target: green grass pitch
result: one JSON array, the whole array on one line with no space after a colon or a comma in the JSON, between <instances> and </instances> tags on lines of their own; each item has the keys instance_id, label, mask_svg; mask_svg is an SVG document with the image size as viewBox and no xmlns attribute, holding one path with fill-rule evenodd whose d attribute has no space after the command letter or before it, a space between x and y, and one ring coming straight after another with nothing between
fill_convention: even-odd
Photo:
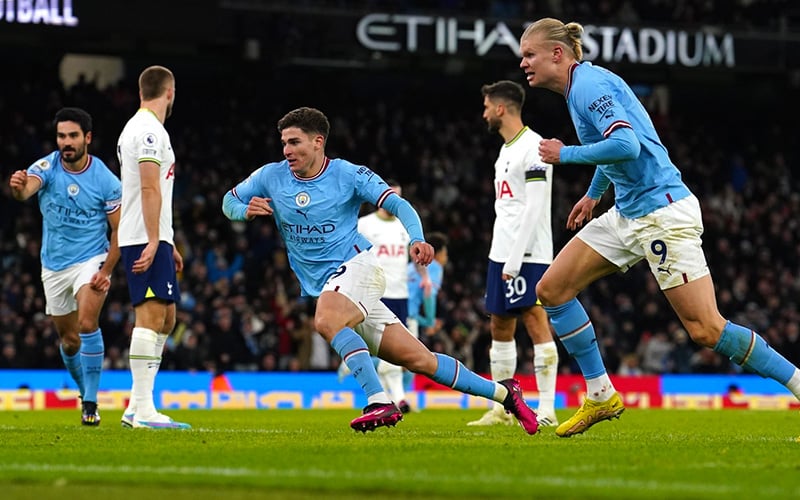
<instances>
[{"instance_id":1,"label":"green grass pitch","mask_svg":"<svg viewBox=\"0 0 800 500\"><path fill-rule=\"evenodd\" d=\"M120 411L101 411L103 422L99 428L80 427L78 411L0 412L0 499L84 498L198 500L221 498L228 500L264 498L409 498L638 498L767 499L800 498L800 415L797 411L683 410L627 410L620 420L599 423L585 434L566 439L555 437L552 427L530 437L519 426L483 428L464 426L481 414L480 410L431 410L409 414L398 426L364 434L352 431L348 425L357 410L204 410L166 411L175 418L195 426L187 431L124 429L119 424ZM572 411L561 410L558 417L566 419Z\"/></svg>"}]
</instances>

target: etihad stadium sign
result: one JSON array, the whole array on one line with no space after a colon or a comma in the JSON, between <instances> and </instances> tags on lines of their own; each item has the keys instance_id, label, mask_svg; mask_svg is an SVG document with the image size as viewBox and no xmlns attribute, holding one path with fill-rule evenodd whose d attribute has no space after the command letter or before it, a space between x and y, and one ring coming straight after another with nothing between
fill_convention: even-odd
<instances>
[{"instance_id":1,"label":"etihad stadium sign","mask_svg":"<svg viewBox=\"0 0 800 500\"><path fill-rule=\"evenodd\" d=\"M359 19L356 28L356 37L363 47L378 52L403 53L428 53L484 57L491 53L506 50L519 57L519 37L526 26L509 25L502 21L488 21L483 19L465 20L453 17L378 13L371 13ZM677 65L689 67L710 66L734 67L736 63L734 40L732 33L706 31L668 30L644 27L634 29L609 26L586 25L583 39L584 59L609 63L624 62L653 65L658 64Z\"/></svg>"},{"instance_id":2,"label":"etihad stadium sign","mask_svg":"<svg viewBox=\"0 0 800 500\"><path fill-rule=\"evenodd\" d=\"M4 21L8 23L21 24L39 24L74 27L78 25L79 19L73 14L72 0L0 0L0 22Z\"/></svg>"}]
</instances>

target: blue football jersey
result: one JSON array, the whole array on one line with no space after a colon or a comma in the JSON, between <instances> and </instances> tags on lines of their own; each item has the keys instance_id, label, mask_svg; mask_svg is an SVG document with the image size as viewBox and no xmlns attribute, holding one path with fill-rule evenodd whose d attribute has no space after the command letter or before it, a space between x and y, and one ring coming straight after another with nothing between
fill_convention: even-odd
<instances>
[{"instance_id":1,"label":"blue football jersey","mask_svg":"<svg viewBox=\"0 0 800 500\"><path fill-rule=\"evenodd\" d=\"M43 228L41 252L42 267L54 271L58 271L108 251L109 246L107 214L120 209L121 191L120 181L100 159L91 155L85 168L77 172L68 171L61 165L61 152L56 151L32 164L27 170L27 174L41 179L41 186L38 192L38 202L43 218Z\"/></svg>"},{"instance_id":2,"label":"blue football jersey","mask_svg":"<svg viewBox=\"0 0 800 500\"><path fill-rule=\"evenodd\" d=\"M565 94L569 111L581 144L586 145L593 144L603 140L620 127L631 128L642 148L639 156L634 160L598 165L593 186L596 191L589 196L599 197L608 186L609 181L615 186L615 206L624 217L633 218L645 215L691 194L681 178L681 174L669 157L644 106L623 79L610 71L583 61L570 67L570 77Z\"/></svg>"},{"instance_id":3,"label":"blue football jersey","mask_svg":"<svg viewBox=\"0 0 800 500\"><path fill-rule=\"evenodd\" d=\"M301 285L303 295L316 297L320 294L327 279L343 263L361 251L371 249L371 243L357 231L359 208L364 201L380 207L394 192L378 175L365 166L359 166L342 159L330 159L326 158L322 170L312 178L299 178L292 173L287 160L264 165L235 187L230 192L240 204L247 205L253 196L270 198L276 225L286 244L289 262Z\"/></svg>"}]
</instances>

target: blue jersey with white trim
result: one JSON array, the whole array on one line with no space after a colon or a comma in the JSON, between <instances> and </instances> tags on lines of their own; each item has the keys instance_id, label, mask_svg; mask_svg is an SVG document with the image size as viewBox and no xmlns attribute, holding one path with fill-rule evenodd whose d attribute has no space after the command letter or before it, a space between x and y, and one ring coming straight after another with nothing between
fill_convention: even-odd
<instances>
[{"instance_id":1,"label":"blue jersey with white trim","mask_svg":"<svg viewBox=\"0 0 800 500\"><path fill-rule=\"evenodd\" d=\"M38 193L38 202L43 218L43 228L41 252L42 266L48 270L59 271L109 250L107 214L120 209L121 193L120 181L99 158L90 155L87 166L76 173L63 168L60 151L55 151L32 164L27 170L28 175L38 177L42 183Z\"/></svg>"},{"instance_id":2,"label":"blue jersey with white trim","mask_svg":"<svg viewBox=\"0 0 800 500\"><path fill-rule=\"evenodd\" d=\"M568 109L580 141L584 145L593 144L606 139L618 128L631 128L641 146L640 154L633 160L597 165L598 173L593 181L595 192L591 197L599 197L608 186L608 180L615 185L615 206L624 217L633 218L645 215L691 194L681 178L681 174L669 157L644 106L623 79L604 68L595 66L587 61L571 66L569 82L565 93Z\"/></svg>"},{"instance_id":3,"label":"blue jersey with white trim","mask_svg":"<svg viewBox=\"0 0 800 500\"><path fill-rule=\"evenodd\" d=\"M286 245L289 262L301 285L303 295L318 297L328 277L343 263L361 251L371 248L371 243L357 231L359 208L364 201L380 207L391 196L396 195L380 176L364 166L359 166L342 159L326 159L321 171L312 178L300 178L292 173L287 160L264 165L235 187L229 193L246 206L252 197L272 198L270 204L277 227Z\"/></svg>"}]
</instances>

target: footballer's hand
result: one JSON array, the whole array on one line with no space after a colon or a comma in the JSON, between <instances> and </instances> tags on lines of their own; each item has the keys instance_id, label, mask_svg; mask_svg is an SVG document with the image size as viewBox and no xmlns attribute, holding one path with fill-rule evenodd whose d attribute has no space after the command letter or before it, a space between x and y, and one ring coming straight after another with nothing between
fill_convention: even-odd
<instances>
[{"instance_id":1,"label":"footballer's hand","mask_svg":"<svg viewBox=\"0 0 800 500\"><path fill-rule=\"evenodd\" d=\"M27 170L16 170L11 176L9 180L9 184L11 188L13 196L17 199L21 196L27 184L28 179Z\"/></svg>"},{"instance_id":2,"label":"footballer's hand","mask_svg":"<svg viewBox=\"0 0 800 500\"><path fill-rule=\"evenodd\" d=\"M142 251L139 258L133 263L132 270L133 274L141 274L148 270L152 264L158 247L158 242L152 243L148 242Z\"/></svg>"},{"instance_id":3,"label":"footballer's hand","mask_svg":"<svg viewBox=\"0 0 800 500\"><path fill-rule=\"evenodd\" d=\"M271 198L252 197L248 204L245 215L248 220L251 220L257 216L269 216L273 214L273 210L270 206Z\"/></svg>"},{"instance_id":4,"label":"footballer's hand","mask_svg":"<svg viewBox=\"0 0 800 500\"><path fill-rule=\"evenodd\" d=\"M599 201L586 196L585 196L575 204L568 217L567 222L567 229L574 230L580 227L586 222L590 221L593 216L593 210Z\"/></svg>"},{"instance_id":5,"label":"footballer's hand","mask_svg":"<svg viewBox=\"0 0 800 500\"><path fill-rule=\"evenodd\" d=\"M174 248L173 246L173 256L175 264L175 269L177 273L179 273L183 270L184 266L184 263L182 257L180 253L175 246Z\"/></svg>"},{"instance_id":6,"label":"footballer's hand","mask_svg":"<svg viewBox=\"0 0 800 500\"><path fill-rule=\"evenodd\" d=\"M92 289L98 292L105 293L110 289L111 281L110 275L108 275L101 271L99 271L91 277L89 284Z\"/></svg>"},{"instance_id":7,"label":"footballer's hand","mask_svg":"<svg viewBox=\"0 0 800 500\"><path fill-rule=\"evenodd\" d=\"M434 254L434 250L432 246L426 242L422 241L417 241L412 244L410 248L410 255L414 263L422 265L428 265L433 260Z\"/></svg>"},{"instance_id":8,"label":"footballer's hand","mask_svg":"<svg viewBox=\"0 0 800 500\"><path fill-rule=\"evenodd\" d=\"M539 144L539 154L543 163L556 164L560 163L560 151L564 144L559 139L543 139Z\"/></svg>"}]
</instances>

